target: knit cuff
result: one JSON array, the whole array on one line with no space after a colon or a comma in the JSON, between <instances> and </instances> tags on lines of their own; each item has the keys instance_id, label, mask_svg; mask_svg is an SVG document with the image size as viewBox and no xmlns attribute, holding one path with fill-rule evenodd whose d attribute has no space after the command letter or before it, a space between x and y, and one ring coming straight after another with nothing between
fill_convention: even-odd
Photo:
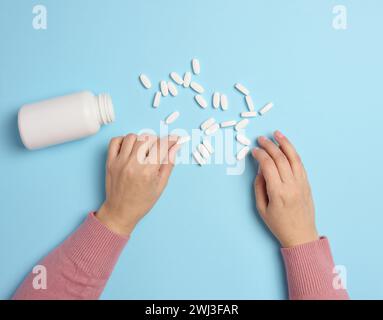
<instances>
[{"instance_id":1,"label":"knit cuff","mask_svg":"<svg viewBox=\"0 0 383 320\"><path fill-rule=\"evenodd\" d=\"M94 213L90 213L84 222L63 244L63 252L79 269L88 274L101 278L108 278L118 259L120 254L127 242L129 238L114 233L103 224L95 217Z\"/></svg>"},{"instance_id":2,"label":"knit cuff","mask_svg":"<svg viewBox=\"0 0 383 320\"><path fill-rule=\"evenodd\" d=\"M336 290L333 285L333 281L336 275L333 271L334 264L328 239L323 237L318 240L291 248L282 248L281 250L285 265L289 290L289 295L290 299L346 299L347 295L346 291L342 289Z\"/></svg>"}]
</instances>

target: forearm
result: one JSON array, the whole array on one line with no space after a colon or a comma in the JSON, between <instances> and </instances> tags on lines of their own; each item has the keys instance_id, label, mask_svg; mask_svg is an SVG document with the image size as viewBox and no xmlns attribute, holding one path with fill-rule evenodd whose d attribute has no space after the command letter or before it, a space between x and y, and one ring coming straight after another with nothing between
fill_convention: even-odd
<instances>
[{"instance_id":1,"label":"forearm","mask_svg":"<svg viewBox=\"0 0 383 320\"><path fill-rule=\"evenodd\" d=\"M45 267L47 284L46 289L35 289L33 285L33 279L37 275L30 273L15 293L13 299L24 299L28 300L43 299L51 300L56 299L97 299L101 294L122 250L127 242L128 237L123 237L112 232L104 225L95 218L94 214L90 214L81 226L66 240L38 264Z\"/></svg>"},{"instance_id":2,"label":"forearm","mask_svg":"<svg viewBox=\"0 0 383 320\"><path fill-rule=\"evenodd\" d=\"M344 300L349 298L346 290L341 288L334 288L333 282L336 275L333 272L335 266L333 260L329 244L327 238L322 238L316 241L290 248L285 248L281 249L285 265L289 292L289 298L292 300Z\"/></svg>"}]
</instances>

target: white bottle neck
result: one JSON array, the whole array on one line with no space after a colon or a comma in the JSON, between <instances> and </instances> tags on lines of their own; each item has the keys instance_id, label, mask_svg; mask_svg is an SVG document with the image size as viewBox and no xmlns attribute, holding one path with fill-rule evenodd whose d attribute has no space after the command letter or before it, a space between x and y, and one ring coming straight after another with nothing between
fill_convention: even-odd
<instances>
[{"instance_id":1,"label":"white bottle neck","mask_svg":"<svg viewBox=\"0 0 383 320\"><path fill-rule=\"evenodd\" d=\"M98 108L99 119L100 125L104 125L109 124L115 121L115 115L112 100L110 95L108 94L101 94L96 97L96 101Z\"/></svg>"}]
</instances>

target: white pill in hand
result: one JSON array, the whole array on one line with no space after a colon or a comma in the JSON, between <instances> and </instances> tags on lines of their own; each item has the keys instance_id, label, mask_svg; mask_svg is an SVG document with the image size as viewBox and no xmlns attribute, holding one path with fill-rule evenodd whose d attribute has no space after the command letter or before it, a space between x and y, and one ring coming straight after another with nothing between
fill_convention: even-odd
<instances>
[{"instance_id":1,"label":"white pill in hand","mask_svg":"<svg viewBox=\"0 0 383 320\"><path fill-rule=\"evenodd\" d=\"M168 90L168 86L166 81L161 81L160 84L160 88L161 92L164 97L168 96L169 91Z\"/></svg>"},{"instance_id":2,"label":"white pill in hand","mask_svg":"<svg viewBox=\"0 0 383 320\"><path fill-rule=\"evenodd\" d=\"M155 97L154 95L153 107L155 108L159 107L161 98L161 92L157 91L159 92L156 92Z\"/></svg>"},{"instance_id":3,"label":"white pill in hand","mask_svg":"<svg viewBox=\"0 0 383 320\"><path fill-rule=\"evenodd\" d=\"M176 87L173 82L169 81L168 80L168 85L167 83L168 89L169 91L172 96L176 96L178 95L178 91Z\"/></svg>"},{"instance_id":4,"label":"white pill in hand","mask_svg":"<svg viewBox=\"0 0 383 320\"><path fill-rule=\"evenodd\" d=\"M229 110L228 109L228 105L229 107L228 100L228 99L226 95L224 94L222 94L221 97L221 107L223 111Z\"/></svg>"},{"instance_id":5,"label":"white pill in hand","mask_svg":"<svg viewBox=\"0 0 383 320\"><path fill-rule=\"evenodd\" d=\"M250 112L254 111L255 109L253 101L251 97L252 96L246 96L245 99L247 106Z\"/></svg>"},{"instance_id":6,"label":"white pill in hand","mask_svg":"<svg viewBox=\"0 0 383 320\"><path fill-rule=\"evenodd\" d=\"M249 122L249 120L248 119L244 119L240 121L240 123L239 121L235 127L236 131L238 131L244 129L248 126Z\"/></svg>"},{"instance_id":7,"label":"white pill in hand","mask_svg":"<svg viewBox=\"0 0 383 320\"><path fill-rule=\"evenodd\" d=\"M202 165L206 164L206 162L201 155L198 150L196 150L193 152L193 156L196 162L201 166L204 166Z\"/></svg>"},{"instance_id":8,"label":"white pill in hand","mask_svg":"<svg viewBox=\"0 0 383 320\"><path fill-rule=\"evenodd\" d=\"M146 89L150 89L152 86L150 79L144 74L141 74L139 78L141 82L141 83Z\"/></svg>"},{"instance_id":9,"label":"white pill in hand","mask_svg":"<svg viewBox=\"0 0 383 320\"><path fill-rule=\"evenodd\" d=\"M241 113L241 117L246 118L252 118L257 116L259 114L255 111L251 111L253 112L243 112Z\"/></svg>"},{"instance_id":10,"label":"white pill in hand","mask_svg":"<svg viewBox=\"0 0 383 320\"><path fill-rule=\"evenodd\" d=\"M170 75L170 77L176 84L181 85L183 84L183 80L179 74L175 72L172 72Z\"/></svg>"},{"instance_id":11,"label":"white pill in hand","mask_svg":"<svg viewBox=\"0 0 383 320\"><path fill-rule=\"evenodd\" d=\"M237 160L239 160L239 161L245 158L249 152L250 151L250 147L247 146L245 147L238 152L237 156Z\"/></svg>"},{"instance_id":12,"label":"white pill in hand","mask_svg":"<svg viewBox=\"0 0 383 320\"><path fill-rule=\"evenodd\" d=\"M249 91L246 87L239 83L237 83L236 85L235 83L235 88L244 95L247 96L251 93Z\"/></svg>"},{"instance_id":13,"label":"white pill in hand","mask_svg":"<svg viewBox=\"0 0 383 320\"><path fill-rule=\"evenodd\" d=\"M214 149L209 140L207 139L209 138L204 138L202 144L203 142L203 144L206 148L210 154L213 154L214 153Z\"/></svg>"},{"instance_id":14,"label":"white pill in hand","mask_svg":"<svg viewBox=\"0 0 383 320\"><path fill-rule=\"evenodd\" d=\"M237 123L237 121L233 120L229 121L225 121L221 123L221 128L226 128L235 126Z\"/></svg>"},{"instance_id":15,"label":"white pill in hand","mask_svg":"<svg viewBox=\"0 0 383 320\"><path fill-rule=\"evenodd\" d=\"M195 75L199 75L200 73L200 63L198 59L192 59L192 68L193 72Z\"/></svg>"},{"instance_id":16,"label":"white pill in hand","mask_svg":"<svg viewBox=\"0 0 383 320\"><path fill-rule=\"evenodd\" d=\"M273 102L272 104L271 102L267 104L259 111L260 115L264 115L265 114L272 109L274 105L273 106Z\"/></svg>"},{"instance_id":17,"label":"white pill in hand","mask_svg":"<svg viewBox=\"0 0 383 320\"><path fill-rule=\"evenodd\" d=\"M207 108L207 103L205 99L200 95L196 95L195 98L196 102L198 103L200 107L204 109Z\"/></svg>"},{"instance_id":18,"label":"white pill in hand","mask_svg":"<svg viewBox=\"0 0 383 320\"><path fill-rule=\"evenodd\" d=\"M203 122L200 127L201 127L201 131L202 129L203 131L207 129L216 122L214 118L209 118L209 119Z\"/></svg>"},{"instance_id":19,"label":"white pill in hand","mask_svg":"<svg viewBox=\"0 0 383 320\"><path fill-rule=\"evenodd\" d=\"M206 147L203 144L199 144L197 148L200 153L205 160L209 159L210 155L210 154Z\"/></svg>"},{"instance_id":20,"label":"white pill in hand","mask_svg":"<svg viewBox=\"0 0 383 320\"><path fill-rule=\"evenodd\" d=\"M218 109L220 105L220 94L219 92L215 92L213 95L212 101L214 109Z\"/></svg>"},{"instance_id":21,"label":"white pill in hand","mask_svg":"<svg viewBox=\"0 0 383 320\"><path fill-rule=\"evenodd\" d=\"M192 76L190 72L186 72L184 76L183 82L183 86L186 88L188 88L189 87L191 82Z\"/></svg>"},{"instance_id":22,"label":"white pill in hand","mask_svg":"<svg viewBox=\"0 0 383 320\"><path fill-rule=\"evenodd\" d=\"M205 130L205 134L207 135L211 135L217 132L220 127L219 124L215 123Z\"/></svg>"},{"instance_id":23,"label":"white pill in hand","mask_svg":"<svg viewBox=\"0 0 383 320\"><path fill-rule=\"evenodd\" d=\"M246 146L252 145L251 144L250 138L249 140L246 136L245 136L241 134L237 134L236 136L236 140L240 143Z\"/></svg>"},{"instance_id":24,"label":"white pill in hand","mask_svg":"<svg viewBox=\"0 0 383 320\"><path fill-rule=\"evenodd\" d=\"M191 139L191 137L189 136L181 136L183 137L179 137L178 141L177 139L177 144L180 145L184 144L190 141Z\"/></svg>"},{"instance_id":25,"label":"white pill in hand","mask_svg":"<svg viewBox=\"0 0 383 320\"><path fill-rule=\"evenodd\" d=\"M190 87L196 92L200 94L204 93L205 90L204 89L201 85L196 82L192 81L190 84Z\"/></svg>"},{"instance_id":26,"label":"white pill in hand","mask_svg":"<svg viewBox=\"0 0 383 320\"><path fill-rule=\"evenodd\" d=\"M168 126L169 125L173 123L177 120L180 115L181 114L177 111L175 112L174 112L166 118L165 122Z\"/></svg>"}]
</instances>

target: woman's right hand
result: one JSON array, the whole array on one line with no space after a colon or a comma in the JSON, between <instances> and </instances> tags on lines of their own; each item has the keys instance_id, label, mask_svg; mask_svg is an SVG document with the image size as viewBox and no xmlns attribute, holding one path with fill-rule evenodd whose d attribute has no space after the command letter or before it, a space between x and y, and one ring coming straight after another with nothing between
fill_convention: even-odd
<instances>
[{"instance_id":1,"label":"woman's right hand","mask_svg":"<svg viewBox=\"0 0 383 320\"><path fill-rule=\"evenodd\" d=\"M252 153L254 158L259 162L259 169L254 184L257 208L264 222L279 241L282 247L287 248L318 240L319 238L316 228L314 215L315 211L309 183L306 172L299 156L290 142L281 132L277 131L274 136L279 146L265 137L261 137L257 140L261 148L255 148Z\"/></svg>"},{"instance_id":2,"label":"woman's right hand","mask_svg":"<svg viewBox=\"0 0 383 320\"><path fill-rule=\"evenodd\" d=\"M177 142L178 136L168 136L160 139L159 137L147 134L138 136L134 134L130 134L124 137L119 137L112 139L109 147L106 168L106 200L95 216L110 229L118 234L127 236L131 233L136 225L150 210L157 201L165 188L174 166L176 154L180 146Z\"/></svg>"}]
</instances>

